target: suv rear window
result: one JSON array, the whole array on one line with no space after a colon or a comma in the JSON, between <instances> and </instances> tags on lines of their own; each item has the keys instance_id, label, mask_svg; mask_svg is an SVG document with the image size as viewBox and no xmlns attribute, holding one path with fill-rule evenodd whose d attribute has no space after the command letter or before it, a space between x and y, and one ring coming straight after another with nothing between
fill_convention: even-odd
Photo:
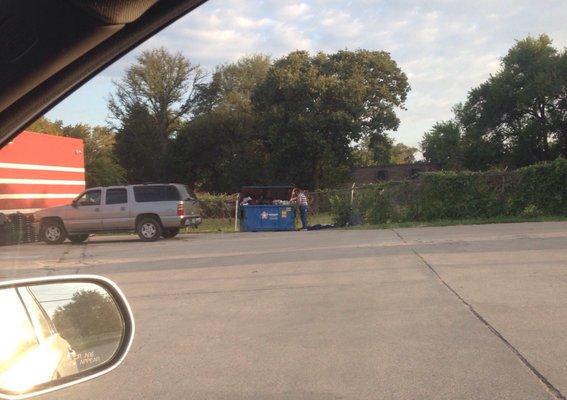
<instances>
[{"instance_id":1,"label":"suv rear window","mask_svg":"<svg viewBox=\"0 0 567 400\"><path fill-rule=\"evenodd\" d=\"M137 202L148 202L171 201L177 201L181 200L180 195L176 187L169 185L154 185L150 186L137 186L133 187L135 200Z\"/></svg>"}]
</instances>

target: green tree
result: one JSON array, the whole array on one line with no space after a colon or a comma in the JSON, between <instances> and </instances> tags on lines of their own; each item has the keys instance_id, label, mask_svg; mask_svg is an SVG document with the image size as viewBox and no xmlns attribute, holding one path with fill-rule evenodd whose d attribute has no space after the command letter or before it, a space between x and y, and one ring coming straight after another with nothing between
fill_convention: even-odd
<instances>
[{"instance_id":1,"label":"green tree","mask_svg":"<svg viewBox=\"0 0 567 400\"><path fill-rule=\"evenodd\" d=\"M138 57L135 64L127 68L121 81L114 83L116 89L109 99L108 106L119 142L125 139L126 143L117 143L116 149L118 158L127 171L129 177L144 181L163 178L165 161L171 140L175 137L185 118L191 115L195 107L195 97L197 89L204 79L204 74L199 66L193 64L180 53L172 54L162 47L142 52ZM130 144L136 141L138 135L143 136L140 141L141 145L137 146L135 155L130 154ZM151 166L152 173L146 176L138 171L148 171L148 159L157 159ZM131 127L144 128L139 132ZM135 121L139 116L141 121Z\"/></svg>"},{"instance_id":2,"label":"green tree","mask_svg":"<svg viewBox=\"0 0 567 400\"><path fill-rule=\"evenodd\" d=\"M197 88L197 92L195 97L196 109L196 115L200 115L208 113L218 108L243 112L251 112L251 96L256 87L264 81L271 64L270 56L260 54L254 54L256 55L246 56L233 63L229 63L217 66L210 82L200 84Z\"/></svg>"},{"instance_id":3,"label":"green tree","mask_svg":"<svg viewBox=\"0 0 567 400\"><path fill-rule=\"evenodd\" d=\"M186 183L205 191L217 193L233 193L246 184L267 183L265 176L267 172L264 167L266 155L251 129L252 123L248 114L241 114L224 110L216 110L198 117L187 123L175 140L175 145L171 147L169 159L171 166L172 176L175 180Z\"/></svg>"},{"instance_id":4,"label":"green tree","mask_svg":"<svg viewBox=\"0 0 567 400\"><path fill-rule=\"evenodd\" d=\"M85 144L85 159L86 179L88 187L117 185L125 182L125 170L118 163L114 151L116 137L110 128L101 126L92 127L86 124L77 124L75 125L68 125L63 127L63 135L65 136L83 139Z\"/></svg>"},{"instance_id":5,"label":"green tree","mask_svg":"<svg viewBox=\"0 0 567 400\"><path fill-rule=\"evenodd\" d=\"M529 37L516 43L503 59L501 69L482 84L472 90L458 115L459 121L464 127L464 138L474 146L480 145L488 148L496 156L491 165L502 163L510 166L517 167L555 158L559 154L566 155L564 146L567 129L567 50L560 52L552 46L552 41L546 34L536 38Z\"/></svg>"},{"instance_id":6,"label":"green tree","mask_svg":"<svg viewBox=\"0 0 567 400\"><path fill-rule=\"evenodd\" d=\"M372 148L368 138L355 145L353 149L353 153L354 165L360 167L364 167L389 164L405 164L415 162L415 154L419 150L401 143L393 144L393 141L388 136L384 135L383 139L378 143L375 142Z\"/></svg>"},{"instance_id":7,"label":"green tree","mask_svg":"<svg viewBox=\"0 0 567 400\"><path fill-rule=\"evenodd\" d=\"M264 183L266 172L265 165L266 155L256 127L256 116L251 104L251 95L257 85L263 82L270 65L270 58L261 54L241 58L237 62L218 66L209 83L199 85L196 97L196 117L185 125L180 131L170 152L171 170L176 179L199 187L203 190L214 192L236 192L243 184Z\"/></svg>"},{"instance_id":8,"label":"green tree","mask_svg":"<svg viewBox=\"0 0 567 400\"><path fill-rule=\"evenodd\" d=\"M64 136L63 129L64 124L62 120L52 121L45 117L40 117L29 126L26 129L34 132L50 134L60 136Z\"/></svg>"},{"instance_id":9,"label":"green tree","mask_svg":"<svg viewBox=\"0 0 567 400\"><path fill-rule=\"evenodd\" d=\"M369 140L367 139L361 141L352 147L352 162L355 167L367 167L377 165L374 156L373 152L369 147Z\"/></svg>"},{"instance_id":10,"label":"green tree","mask_svg":"<svg viewBox=\"0 0 567 400\"><path fill-rule=\"evenodd\" d=\"M155 127L154 120L143 105L131 105L122 118L120 127L116 131L116 135L115 152L120 163L126 172L127 181L131 183L159 182L164 175L166 161L167 157L160 157L158 149L161 145L159 136L155 134Z\"/></svg>"},{"instance_id":11,"label":"green tree","mask_svg":"<svg viewBox=\"0 0 567 400\"><path fill-rule=\"evenodd\" d=\"M415 155L419 149L412 147L408 146L402 143L398 143L393 146L391 151L390 162L393 164L407 164L415 162Z\"/></svg>"},{"instance_id":12,"label":"green tree","mask_svg":"<svg viewBox=\"0 0 567 400\"><path fill-rule=\"evenodd\" d=\"M322 53L312 56L306 51L296 51L276 61L270 69L264 82L258 86L253 96L253 103L261 119L259 127L263 135L266 152L270 154L269 167L276 180L293 182L299 185L313 189L334 183L324 181L325 177L334 175L330 172L353 163L352 143L367 139L373 148L387 136L387 131L396 130L399 124L395 109L404 105L409 88L406 77L388 53L360 50L356 51L341 51L330 55Z\"/></svg>"},{"instance_id":13,"label":"green tree","mask_svg":"<svg viewBox=\"0 0 567 400\"><path fill-rule=\"evenodd\" d=\"M428 162L436 163L440 164L443 168L452 169L457 169L461 167L462 163L462 158L461 129L456 121L452 121L437 122L429 131L425 133L420 144L424 159Z\"/></svg>"},{"instance_id":14,"label":"green tree","mask_svg":"<svg viewBox=\"0 0 567 400\"><path fill-rule=\"evenodd\" d=\"M107 336L111 335L117 338L121 338L123 331L123 326L120 314L114 302L110 297L95 290L82 290L74 293L70 301L66 304L57 308L54 313L52 320L58 331L61 336L70 343L72 347L80 351L85 350L85 344L92 346L97 340L101 340L103 335Z\"/></svg>"}]
</instances>

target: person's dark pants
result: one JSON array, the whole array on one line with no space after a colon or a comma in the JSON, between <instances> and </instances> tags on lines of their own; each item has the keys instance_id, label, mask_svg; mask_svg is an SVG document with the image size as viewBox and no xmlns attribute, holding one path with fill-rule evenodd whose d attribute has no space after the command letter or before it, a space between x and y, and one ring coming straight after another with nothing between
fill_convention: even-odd
<instances>
[{"instance_id":1,"label":"person's dark pants","mask_svg":"<svg viewBox=\"0 0 567 400\"><path fill-rule=\"evenodd\" d=\"M300 205L299 209L300 213L300 216L302 225L302 229L307 229L308 223L307 219L308 217L308 206L304 205Z\"/></svg>"}]
</instances>

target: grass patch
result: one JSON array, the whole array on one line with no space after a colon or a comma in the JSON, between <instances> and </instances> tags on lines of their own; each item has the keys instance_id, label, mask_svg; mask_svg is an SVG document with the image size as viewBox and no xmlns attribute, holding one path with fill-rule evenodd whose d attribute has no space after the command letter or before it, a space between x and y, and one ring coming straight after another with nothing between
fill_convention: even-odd
<instances>
[{"instance_id":1,"label":"grass patch","mask_svg":"<svg viewBox=\"0 0 567 400\"><path fill-rule=\"evenodd\" d=\"M234 219L222 218L204 218L202 224L197 228L184 228L183 233L197 234L200 233L227 233L234 232Z\"/></svg>"},{"instance_id":2,"label":"grass patch","mask_svg":"<svg viewBox=\"0 0 567 400\"><path fill-rule=\"evenodd\" d=\"M197 229L193 228L186 228L181 231L184 233L194 234L205 233L231 233L235 232L234 227L234 219L224 218L204 218L202 223ZM330 213L321 213L316 215L309 215L309 220L308 218L309 225L322 224L332 224L332 217ZM296 228L299 229L301 225L299 217L296 217Z\"/></svg>"},{"instance_id":3,"label":"grass patch","mask_svg":"<svg viewBox=\"0 0 567 400\"><path fill-rule=\"evenodd\" d=\"M525 216L498 216L500 217L473 219L447 219L431 221L415 221L375 224L366 224L354 227L342 228L354 230L359 229L385 229L398 228L447 226L464 225L474 225L504 223L540 222L553 221L567 221L567 216L535 216L531 217ZM204 219L202 224L198 229L190 228L184 229L183 233L195 234L204 233L234 233L234 219L219 219ZM324 224L332 224L332 215L328 212L309 216L309 225ZM298 218L296 221L296 228L300 228L300 222Z\"/></svg>"}]
</instances>

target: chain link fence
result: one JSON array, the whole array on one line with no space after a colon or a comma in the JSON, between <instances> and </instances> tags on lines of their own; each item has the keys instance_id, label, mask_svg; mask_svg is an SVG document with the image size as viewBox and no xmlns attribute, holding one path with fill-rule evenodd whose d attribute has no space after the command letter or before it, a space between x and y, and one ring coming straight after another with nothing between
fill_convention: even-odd
<instances>
[{"instance_id":1,"label":"chain link fence","mask_svg":"<svg viewBox=\"0 0 567 400\"><path fill-rule=\"evenodd\" d=\"M308 192L309 210L309 225L319 225L334 224L338 226L365 224L375 224L445 220L476 219L489 219L497 217L512 217L567 216L567 159L558 159L554 162L535 165L512 171L466 172L438 172L421 174L418 179L386 182L362 186L352 186ZM198 195L203 223L198 229L187 228L187 232L231 232L237 229L236 218L236 206L239 194L228 194L214 195L203 193ZM31 215L15 214L7 216L0 214L0 244L30 243L39 240L33 231Z\"/></svg>"},{"instance_id":2,"label":"chain link fence","mask_svg":"<svg viewBox=\"0 0 567 400\"><path fill-rule=\"evenodd\" d=\"M567 160L559 159L554 162L535 165L512 171L464 172L438 172L421 174L418 179L399 181L392 181L358 187L319 191L310 194L313 216L318 219L326 218L338 226L353 225L362 223L375 225L404 222L423 222L447 220L489 220L514 217L527 218L535 218L543 216L567 216Z\"/></svg>"}]
</instances>

